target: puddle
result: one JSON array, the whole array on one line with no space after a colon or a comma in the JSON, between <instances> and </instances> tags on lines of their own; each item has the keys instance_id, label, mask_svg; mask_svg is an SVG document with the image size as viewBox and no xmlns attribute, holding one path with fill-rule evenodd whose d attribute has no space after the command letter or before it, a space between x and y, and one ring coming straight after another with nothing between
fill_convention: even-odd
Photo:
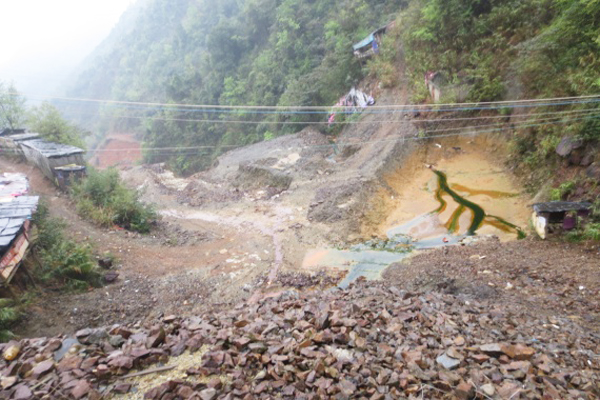
<instances>
[{"instance_id":1,"label":"puddle","mask_svg":"<svg viewBox=\"0 0 600 400\"><path fill-rule=\"evenodd\" d=\"M435 166L429 169L424 167L422 162L417 163L420 168L402 169L388 179L388 184L400 194L390 200L392 205L388 210L389 217L379 227L379 236L387 239L375 239L347 249L320 249L307 252L303 262L303 268L331 268L349 271L339 285L343 288L360 276L370 279L379 279L386 267L407 257L415 250L436 248L476 240L478 236L494 234L504 241L523 238L525 234L519 226L526 226L529 215L525 199L503 171L492 165L479 153L463 153L435 159Z\"/></svg>"},{"instance_id":2,"label":"puddle","mask_svg":"<svg viewBox=\"0 0 600 400\"><path fill-rule=\"evenodd\" d=\"M330 249L313 250L308 252L303 262L303 267L308 268L333 268L341 270L348 270L348 273L338 286L344 288L351 282L360 276L363 276L370 280L379 278L381 273L387 266L404 258L412 251L412 246L406 248L402 251L386 248L378 248L366 244L355 246L348 250ZM381 241L382 242L395 243L392 239L390 241ZM404 244L402 241L399 245Z\"/></svg>"}]
</instances>

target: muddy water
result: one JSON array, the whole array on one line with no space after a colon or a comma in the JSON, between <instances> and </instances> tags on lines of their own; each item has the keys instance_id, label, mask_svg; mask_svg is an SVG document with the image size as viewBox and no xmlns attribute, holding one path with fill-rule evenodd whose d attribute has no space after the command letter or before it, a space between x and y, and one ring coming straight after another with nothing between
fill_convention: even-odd
<instances>
[{"instance_id":1,"label":"muddy water","mask_svg":"<svg viewBox=\"0 0 600 400\"><path fill-rule=\"evenodd\" d=\"M304 259L303 267L309 269L325 267L349 271L346 277L339 285L343 288L359 276L364 276L368 279L378 279L386 267L405 258L414 250L434 248L473 240L482 235L496 235L503 241L519 239L525 235L522 227L526 227L529 214L527 204L529 199L522 194L504 170L490 161L491 156L481 149L482 143L463 141L460 145L445 143L430 146L407 162L407 166L385 178L389 186L396 192L391 196L388 191L382 193L384 206L381 211L386 215L373 233L383 239L367 241L361 245L346 249L321 249L310 251Z\"/></svg>"}]
</instances>

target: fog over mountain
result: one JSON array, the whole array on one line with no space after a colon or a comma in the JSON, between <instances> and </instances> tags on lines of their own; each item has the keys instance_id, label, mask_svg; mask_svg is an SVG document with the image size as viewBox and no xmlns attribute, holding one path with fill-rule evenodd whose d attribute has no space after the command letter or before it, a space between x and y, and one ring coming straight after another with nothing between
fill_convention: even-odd
<instances>
[{"instance_id":1,"label":"fog over mountain","mask_svg":"<svg viewBox=\"0 0 600 400\"><path fill-rule=\"evenodd\" d=\"M20 92L28 94L57 95L63 92L62 84L69 79L73 71L109 34L125 10L132 4L134 0L59 0L51 2L43 0L26 0L17 2L1 2L0 7L0 14L9 17L3 19L0 25L0 34L3 38L3 49L0 53L0 81L13 82Z\"/></svg>"}]
</instances>

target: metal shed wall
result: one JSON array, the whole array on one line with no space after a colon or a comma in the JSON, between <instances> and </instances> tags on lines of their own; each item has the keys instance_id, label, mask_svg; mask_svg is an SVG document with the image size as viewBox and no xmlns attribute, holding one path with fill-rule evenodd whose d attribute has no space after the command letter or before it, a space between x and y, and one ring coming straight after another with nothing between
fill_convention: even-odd
<instances>
[{"instance_id":1,"label":"metal shed wall","mask_svg":"<svg viewBox=\"0 0 600 400\"><path fill-rule=\"evenodd\" d=\"M73 164L80 165L85 165L85 162L83 158L83 150L79 153L73 154L69 154L62 156L58 155L50 157L46 157L41 151L32 146L33 142L24 142L20 146L26 159L35 165L50 179L54 181L55 177L53 169L57 167Z\"/></svg>"}]
</instances>

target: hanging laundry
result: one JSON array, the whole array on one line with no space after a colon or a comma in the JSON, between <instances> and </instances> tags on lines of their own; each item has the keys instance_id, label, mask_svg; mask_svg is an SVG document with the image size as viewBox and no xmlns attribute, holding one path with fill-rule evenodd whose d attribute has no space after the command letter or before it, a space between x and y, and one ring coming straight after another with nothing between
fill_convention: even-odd
<instances>
[{"instance_id":1,"label":"hanging laundry","mask_svg":"<svg viewBox=\"0 0 600 400\"><path fill-rule=\"evenodd\" d=\"M346 96L342 97L333 107L330 114L329 113L328 124L330 125L335 122L335 117L337 112L343 112L344 114L348 114L360 112L367 107L375 104L375 101L373 97L353 87Z\"/></svg>"}]
</instances>

